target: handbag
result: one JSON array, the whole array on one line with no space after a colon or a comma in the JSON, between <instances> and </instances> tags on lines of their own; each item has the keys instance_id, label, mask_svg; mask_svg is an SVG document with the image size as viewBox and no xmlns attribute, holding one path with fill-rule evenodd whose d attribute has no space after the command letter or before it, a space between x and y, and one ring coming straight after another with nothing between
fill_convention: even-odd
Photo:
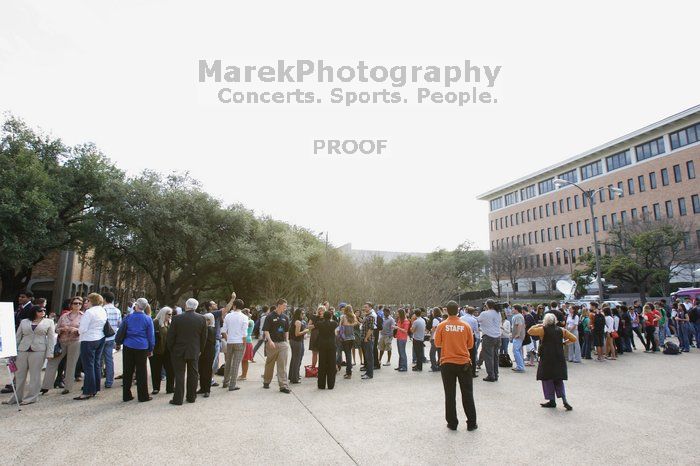
<instances>
[{"instance_id":1,"label":"handbag","mask_svg":"<svg viewBox=\"0 0 700 466\"><path fill-rule=\"evenodd\" d=\"M115 335L116 333L110 324L108 320L107 320L104 325L103 330L105 338L109 338Z\"/></svg>"},{"instance_id":2,"label":"handbag","mask_svg":"<svg viewBox=\"0 0 700 466\"><path fill-rule=\"evenodd\" d=\"M613 331L612 333L611 331L611 336L614 340L615 339L619 338L619 335L617 331Z\"/></svg>"},{"instance_id":3,"label":"handbag","mask_svg":"<svg viewBox=\"0 0 700 466\"><path fill-rule=\"evenodd\" d=\"M308 366L305 366L305 377L308 378L318 377L318 368L310 365L306 365Z\"/></svg>"}]
</instances>

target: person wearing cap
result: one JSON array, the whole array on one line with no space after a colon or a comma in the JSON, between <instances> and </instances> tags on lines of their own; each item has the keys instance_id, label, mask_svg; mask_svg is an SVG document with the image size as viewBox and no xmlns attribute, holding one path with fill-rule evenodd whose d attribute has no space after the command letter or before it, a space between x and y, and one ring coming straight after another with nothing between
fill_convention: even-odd
<instances>
[{"instance_id":1,"label":"person wearing cap","mask_svg":"<svg viewBox=\"0 0 700 466\"><path fill-rule=\"evenodd\" d=\"M199 376L198 369L198 359L205 346L207 339L207 326L205 318L195 312L200 303L196 299L191 298L186 301L185 310L182 314L173 317L167 336L167 345L171 355L175 379L174 397L169 403L175 405L182 405L185 394L185 373L187 374L186 387L186 398L188 403L195 403L197 395L196 393Z\"/></svg>"},{"instance_id":2,"label":"person wearing cap","mask_svg":"<svg viewBox=\"0 0 700 466\"><path fill-rule=\"evenodd\" d=\"M448 429L456 430L459 422L456 411L456 385L459 380L462 403L467 419L467 431L477 430L477 417L473 394L473 387L472 364L470 351L475 343L471 326L458 317L458 304L451 300L447 304L448 317L438 325L435 334L435 345L441 349L440 356L440 367L445 397L445 415Z\"/></svg>"}]
</instances>

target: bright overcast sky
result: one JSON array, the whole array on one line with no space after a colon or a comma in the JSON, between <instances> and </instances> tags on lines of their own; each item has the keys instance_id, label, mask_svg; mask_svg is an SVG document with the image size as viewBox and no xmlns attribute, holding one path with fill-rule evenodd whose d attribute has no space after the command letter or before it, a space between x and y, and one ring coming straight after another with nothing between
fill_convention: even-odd
<instances>
[{"instance_id":1,"label":"bright overcast sky","mask_svg":"<svg viewBox=\"0 0 700 466\"><path fill-rule=\"evenodd\" d=\"M205 7L203 2L72 2L4 1L0 7L0 107L72 144L93 140L117 165L134 175L144 169L188 171L212 194L226 203L238 202L260 213L326 233L335 246L351 241L354 248L425 252L470 240L483 249L488 245L487 204L474 198L482 192L700 103L700 65L697 36L698 2L609 2L581 2L578 8L570 2L321 2L226 2ZM503 66L493 91L499 103L458 107L447 105L367 105L348 108L328 103L316 105L228 105L216 102L216 87L197 83L197 60L217 58L230 65L267 65L277 60L322 59L337 66L356 64L360 60L382 65L452 65L468 60L481 65ZM313 155L313 139L388 138L390 152L381 156L322 157ZM280 90L279 86L256 83L244 89ZM306 82L298 87L320 92L326 89Z\"/></svg>"}]
</instances>

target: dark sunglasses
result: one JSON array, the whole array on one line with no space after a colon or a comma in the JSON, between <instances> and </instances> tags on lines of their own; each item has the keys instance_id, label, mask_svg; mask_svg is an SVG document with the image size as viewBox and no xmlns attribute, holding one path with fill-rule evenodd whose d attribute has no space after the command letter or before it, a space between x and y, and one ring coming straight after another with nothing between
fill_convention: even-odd
<instances>
[{"instance_id":1,"label":"dark sunglasses","mask_svg":"<svg viewBox=\"0 0 700 466\"><path fill-rule=\"evenodd\" d=\"M80 302L75 301L77 302L72 302L71 305L81 305L84 303Z\"/></svg>"}]
</instances>

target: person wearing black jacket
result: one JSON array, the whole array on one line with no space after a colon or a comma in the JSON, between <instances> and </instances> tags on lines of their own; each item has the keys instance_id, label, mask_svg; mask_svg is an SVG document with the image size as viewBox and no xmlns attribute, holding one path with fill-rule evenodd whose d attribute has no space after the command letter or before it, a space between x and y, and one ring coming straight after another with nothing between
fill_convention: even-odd
<instances>
[{"instance_id":1,"label":"person wearing black jacket","mask_svg":"<svg viewBox=\"0 0 700 466\"><path fill-rule=\"evenodd\" d=\"M211 313L207 313L203 315L207 324L206 341L200 355L198 364L199 370L200 390L196 392L203 395L203 397L208 398L210 394L212 383L213 362L216 351L216 337L215 316Z\"/></svg>"},{"instance_id":2,"label":"person wearing black jacket","mask_svg":"<svg viewBox=\"0 0 700 466\"><path fill-rule=\"evenodd\" d=\"M182 314L173 317L167 336L167 345L171 356L175 378L175 386L174 395L170 403L176 405L182 405L185 392L185 372L187 372L187 387L186 400L193 404L196 400L196 393L199 376L198 369L199 356L203 351L208 338L207 325L204 317L195 312L199 304L196 299L191 298L186 301L185 310Z\"/></svg>"},{"instance_id":3,"label":"person wearing black jacket","mask_svg":"<svg viewBox=\"0 0 700 466\"><path fill-rule=\"evenodd\" d=\"M330 390L334 389L337 369L335 362L335 331L338 325L333 319L333 314L329 309L323 313L323 319L319 321L316 325L318 332L319 364L318 377L318 389L324 389L327 387Z\"/></svg>"}]
</instances>

